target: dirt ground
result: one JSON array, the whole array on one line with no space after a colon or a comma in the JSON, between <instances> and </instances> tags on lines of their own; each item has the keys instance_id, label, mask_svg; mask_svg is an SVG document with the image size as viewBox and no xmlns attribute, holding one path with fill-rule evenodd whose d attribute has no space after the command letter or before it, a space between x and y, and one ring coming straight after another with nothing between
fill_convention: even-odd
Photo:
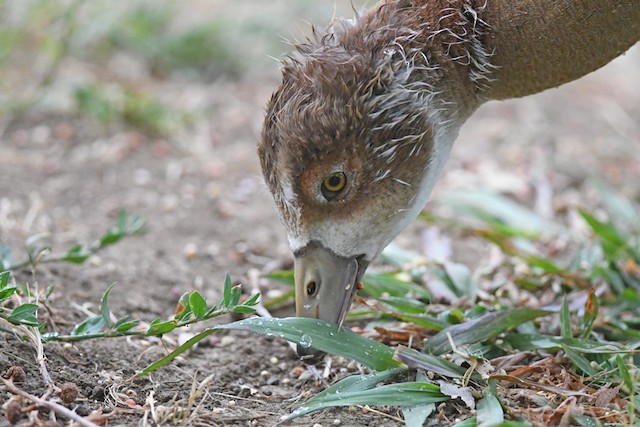
<instances>
[{"instance_id":1,"label":"dirt ground","mask_svg":"<svg viewBox=\"0 0 640 427\"><path fill-rule=\"evenodd\" d=\"M170 316L181 293L197 288L210 302L219 300L225 273L249 288L257 286L266 294L284 287L257 278L257 274L290 267L291 257L270 196L262 182L255 147L259 135L264 105L277 83L276 63L269 71L237 81L222 79L206 85L175 81L156 84L170 97L204 97L210 110L206 118L175 138L162 139L119 125L103 126L69 112L33 111L10 122L0 140L0 241L13 249L14 259L23 257L26 237L46 232L55 251L62 251L76 242L89 242L115 223L119 209L140 215L147 220L148 232L143 236L125 239L82 265L54 264L40 266L33 275L28 270L17 273L18 282L41 287L54 286L50 317L63 332L87 315L83 310L99 311L99 298L109 285L117 282L110 299L113 313L146 320ZM580 81L524 99L486 104L464 127L429 209L447 216L437 199L453 188L487 188L499 191L561 221L572 221L565 215L567 206L595 204L588 177L601 177L622 193L637 200L640 196L640 51L637 46L626 55ZM216 334L177 361L141 380L128 381L133 373L165 354L166 349L158 339L93 340L70 345L50 343L45 346L46 364L55 383L74 382L80 389L80 398L70 407L83 416L97 410L114 414L107 425L171 425L170 417L191 413L188 425L271 426L321 388L284 341L237 332ZM0 332L0 375L13 366L21 366L28 375L21 388L38 396L45 390L31 347L10 334ZM286 425L400 426L394 419L361 408L343 408L311 414ZM470 263L482 262L482 244L473 240L456 241L454 259ZM417 223L399 237L399 245L420 249L425 226ZM324 380L330 383L358 369L350 362L336 357ZM446 426L470 414L449 409L431 423ZM205 380L203 393L196 397L191 388ZM380 408L385 414L400 417L397 408ZM165 345L172 348L177 335L171 335ZM0 387L0 405L9 393ZM273 314L279 316L291 314L292 309ZM0 415L0 427L10 423ZM125 402L132 398L138 406Z\"/></svg>"}]
</instances>

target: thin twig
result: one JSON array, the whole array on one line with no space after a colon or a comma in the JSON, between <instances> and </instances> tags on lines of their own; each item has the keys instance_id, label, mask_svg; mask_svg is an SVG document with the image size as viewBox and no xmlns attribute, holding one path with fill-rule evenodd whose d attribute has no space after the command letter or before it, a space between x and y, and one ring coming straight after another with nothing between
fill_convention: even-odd
<instances>
[{"instance_id":1,"label":"thin twig","mask_svg":"<svg viewBox=\"0 0 640 427\"><path fill-rule=\"evenodd\" d=\"M368 405L357 405L355 406L361 409L365 412L371 412L378 415L389 418L402 424L404 424L405 420L401 418L383 412L372 408Z\"/></svg>"},{"instance_id":2,"label":"thin twig","mask_svg":"<svg viewBox=\"0 0 640 427\"><path fill-rule=\"evenodd\" d=\"M10 392L30 400L40 406L45 407L76 422L82 426L87 427L99 427L98 425L84 418L67 408L59 404L33 395L15 386L12 380L8 380L1 377L0 378Z\"/></svg>"}]
</instances>

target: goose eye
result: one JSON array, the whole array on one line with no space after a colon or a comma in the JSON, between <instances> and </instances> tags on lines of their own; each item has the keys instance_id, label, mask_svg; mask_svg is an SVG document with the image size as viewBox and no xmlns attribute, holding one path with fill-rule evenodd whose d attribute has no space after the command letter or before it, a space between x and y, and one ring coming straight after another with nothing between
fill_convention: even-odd
<instances>
[{"instance_id":1,"label":"goose eye","mask_svg":"<svg viewBox=\"0 0 640 427\"><path fill-rule=\"evenodd\" d=\"M346 175L342 172L336 172L331 174L324 178L322 182L321 191L326 200L329 201L333 200L346 186L347 180Z\"/></svg>"}]
</instances>

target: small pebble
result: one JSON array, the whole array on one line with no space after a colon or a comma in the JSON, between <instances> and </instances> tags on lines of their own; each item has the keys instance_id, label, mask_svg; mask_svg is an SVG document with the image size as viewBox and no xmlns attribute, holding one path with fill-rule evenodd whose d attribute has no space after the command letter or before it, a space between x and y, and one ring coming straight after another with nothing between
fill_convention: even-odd
<instances>
[{"instance_id":1,"label":"small pebble","mask_svg":"<svg viewBox=\"0 0 640 427\"><path fill-rule=\"evenodd\" d=\"M23 368L19 366L11 366L6 372L5 377L6 377L12 380L13 382L18 383L24 382L26 378L26 376L25 372Z\"/></svg>"},{"instance_id":2,"label":"small pebble","mask_svg":"<svg viewBox=\"0 0 640 427\"><path fill-rule=\"evenodd\" d=\"M47 142L51 135L51 129L47 126L42 125L34 128L31 133L32 141L36 144L41 145Z\"/></svg>"},{"instance_id":3,"label":"small pebble","mask_svg":"<svg viewBox=\"0 0 640 427\"><path fill-rule=\"evenodd\" d=\"M235 406L236 406L236 402L235 400L231 400L227 402L227 405L232 407Z\"/></svg>"},{"instance_id":4,"label":"small pebble","mask_svg":"<svg viewBox=\"0 0 640 427\"><path fill-rule=\"evenodd\" d=\"M15 400L11 400L7 405L6 403L4 411L6 418L10 424L16 424L22 418L23 414L22 409L20 403Z\"/></svg>"},{"instance_id":5,"label":"small pebble","mask_svg":"<svg viewBox=\"0 0 640 427\"><path fill-rule=\"evenodd\" d=\"M303 381L308 380L314 378L314 374L309 370L304 370L298 377L299 380Z\"/></svg>"},{"instance_id":6,"label":"small pebble","mask_svg":"<svg viewBox=\"0 0 640 427\"><path fill-rule=\"evenodd\" d=\"M312 426L315 427L322 427L322 424L318 423L316 423Z\"/></svg>"},{"instance_id":7,"label":"small pebble","mask_svg":"<svg viewBox=\"0 0 640 427\"><path fill-rule=\"evenodd\" d=\"M333 425L341 425L341 420L339 419L334 419L333 421Z\"/></svg>"},{"instance_id":8,"label":"small pebble","mask_svg":"<svg viewBox=\"0 0 640 427\"><path fill-rule=\"evenodd\" d=\"M270 363L274 365L278 364L279 362L278 358L274 356L270 358Z\"/></svg>"},{"instance_id":9,"label":"small pebble","mask_svg":"<svg viewBox=\"0 0 640 427\"><path fill-rule=\"evenodd\" d=\"M291 380L287 378L283 378L285 379L282 379L281 384L286 385L290 384Z\"/></svg>"},{"instance_id":10,"label":"small pebble","mask_svg":"<svg viewBox=\"0 0 640 427\"><path fill-rule=\"evenodd\" d=\"M232 336L227 335L227 336L222 337L220 340L220 346L222 347L226 347L234 343L235 343L235 338Z\"/></svg>"},{"instance_id":11,"label":"small pebble","mask_svg":"<svg viewBox=\"0 0 640 427\"><path fill-rule=\"evenodd\" d=\"M65 383L61 386L60 393L60 397L62 401L66 404L72 403L78 398L79 390L76 384L68 382L69 383Z\"/></svg>"},{"instance_id":12,"label":"small pebble","mask_svg":"<svg viewBox=\"0 0 640 427\"><path fill-rule=\"evenodd\" d=\"M267 377L271 374L266 370L264 370L260 372L260 376L265 377Z\"/></svg>"},{"instance_id":13,"label":"small pebble","mask_svg":"<svg viewBox=\"0 0 640 427\"><path fill-rule=\"evenodd\" d=\"M187 244L186 244L183 250L184 255L187 259L191 259L195 258L198 254L198 250L197 246L193 243L189 243Z\"/></svg>"},{"instance_id":14,"label":"small pebble","mask_svg":"<svg viewBox=\"0 0 640 427\"><path fill-rule=\"evenodd\" d=\"M306 369L300 366L296 367L291 370L289 375L293 378L299 378L303 372L305 372Z\"/></svg>"}]
</instances>

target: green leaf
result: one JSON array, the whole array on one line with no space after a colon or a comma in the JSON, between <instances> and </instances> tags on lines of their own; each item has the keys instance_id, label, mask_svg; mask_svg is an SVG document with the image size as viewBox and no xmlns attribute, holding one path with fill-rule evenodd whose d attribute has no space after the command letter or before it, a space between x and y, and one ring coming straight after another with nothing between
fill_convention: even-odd
<instances>
[{"instance_id":1,"label":"green leaf","mask_svg":"<svg viewBox=\"0 0 640 427\"><path fill-rule=\"evenodd\" d=\"M121 209L118 214L117 230L123 234L126 233L127 227L127 215L125 210Z\"/></svg>"},{"instance_id":2,"label":"green leaf","mask_svg":"<svg viewBox=\"0 0 640 427\"><path fill-rule=\"evenodd\" d=\"M221 325L218 329L225 329L246 330L264 335L279 337L299 344L303 342L318 350L346 357L356 361L372 369L380 371L398 367L403 365L394 359L394 350L390 347L363 337L345 328L340 328L335 324L315 319L305 318L266 318L254 317L229 324Z\"/></svg>"},{"instance_id":3,"label":"green leaf","mask_svg":"<svg viewBox=\"0 0 640 427\"><path fill-rule=\"evenodd\" d=\"M232 282L229 273L226 273L223 288L223 301L222 305L225 307L229 307L231 304L232 294L231 296L232 290Z\"/></svg>"},{"instance_id":4,"label":"green leaf","mask_svg":"<svg viewBox=\"0 0 640 427\"><path fill-rule=\"evenodd\" d=\"M590 181L593 186L598 192L609 214L619 221L628 225L638 225L638 221L640 217L640 212L634 207L633 203L615 191L608 185L604 181L595 179Z\"/></svg>"},{"instance_id":5,"label":"green leaf","mask_svg":"<svg viewBox=\"0 0 640 427\"><path fill-rule=\"evenodd\" d=\"M12 263L11 262L11 251L10 247L4 244L0 243L0 270L8 270Z\"/></svg>"},{"instance_id":6,"label":"green leaf","mask_svg":"<svg viewBox=\"0 0 640 427\"><path fill-rule=\"evenodd\" d=\"M8 286L8 282L10 277L10 271L2 271L4 272L0 272L0 290Z\"/></svg>"},{"instance_id":7,"label":"green leaf","mask_svg":"<svg viewBox=\"0 0 640 427\"><path fill-rule=\"evenodd\" d=\"M429 383L419 382L407 382L395 384L389 384L362 390L351 390L322 394L312 398L290 414L281 418L283 422L315 411L338 406L364 405L405 406L412 406L443 402L450 399L439 391L439 387Z\"/></svg>"},{"instance_id":8,"label":"green leaf","mask_svg":"<svg viewBox=\"0 0 640 427\"><path fill-rule=\"evenodd\" d=\"M113 325L113 329L119 332L127 331L141 323L139 320L135 320L131 321L129 320L129 316L125 316L115 321L117 322Z\"/></svg>"},{"instance_id":9,"label":"green leaf","mask_svg":"<svg viewBox=\"0 0 640 427\"><path fill-rule=\"evenodd\" d=\"M240 300L242 291L241 285L236 285L231 288L230 305L229 303L228 307L233 307L237 306Z\"/></svg>"},{"instance_id":10,"label":"green leaf","mask_svg":"<svg viewBox=\"0 0 640 427\"><path fill-rule=\"evenodd\" d=\"M564 338L572 338L572 333L571 316L566 293L563 298L562 305L560 313L560 317L561 335Z\"/></svg>"},{"instance_id":11,"label":"green leaf","mask_svg":"<svg viewBox=\"0 0 640 427\"><path fill-rule=\"evenodd\" d=\"M620 252L623 251L627 253L631 253L628 246L627 239L621 235L618 231L612 224L599 221L594 216L583 210L579 210L579 213L599 238L603 249L609 260L616 261L620 256Z\"/></svg>"},{"instance_id":12,"label":"green leaf","mask_svg":"<svg viewBox=\"0 0 640 427\"><path fill-rule=\"evenodd\" d=\"M422 427L429 416L435 411L436 407L435 403L427 403L403 408L402 411L403 417L405 421L405 427ZM416 372L416 382L429 382L426 374L420 371Z\"/></svg>"},{"instance_id":13,"label":"green leaf","mask_svg":"<svg viewBox=\"0 0 640 427\"><path fill-rule=\"evenodd\" d=\"M0 302L5 300L12 296L17 290L17 288L15 287L5 287L7 288L0 289Z\"/></svg>"},{"instance_id":14,"label":"green leaf","mask_svg":"<svg viewBox=\"0 0 640 427\"><path fill-rule=\"evenodd\" d=\"M25 303L20 305L13 309L12 314L6 319L10 322L14 324L23 324L29 326L33 326L37 327L38 323L36 315L38 309L38 305L29 303Z\"/></svg>"},{"instance_id":15,"label":"green leaf","mask_svg":"<svg viewBox=\"0 0 640 427\"><path fill-rule=\"evenodd\" d=\"M448 336L450 336L455 344L459 346L481 342L494 337L506 330L518 326L523 323L552 313L550 311L526 309L513 309L488 313L478 318L470 320L462 324L448 326L427 341L424 347L424 351L437 355L442 354L451 350Z\"/></svg>"},{"instance_id":16,"label":"green leaf","mask_svg":"<svg viewBox=\"0 0 640 427\"><path fill-rule=\"evenodd\" d=\"M515 334L505 337L505 341L514 348L521 351L542 350L562 350L564 346L581 353L592 354L604 354L629 353L631 350L619 344L611 342L600 342L592 340L575 338L565 338L533 334Z\"/></svg>"},{"instance_id":17,"label":"green leaf","mask_svg":"<svg viewBox=\"0 0 640 427\"><path fill-rule=\"evenodd\" d=\"M104 331L104 320L102 316L93 316L74 326L70 334L72 336L80 336L100 334Z\"/></svg>"},{"instance_id":18,"label":"green leaf","mask_svg":"<svg viewBox=\"0 0 640 427\"><path fill-rule=\"evenodd\" d=\"M584 373L590 376L596 375L599 372L593 368L589 361L583 356L573 349L568 346L563 345L563 349L574 365L578 368Z\"/></svg>"},{"instance_id":19,"label":"green leaf","mask_svg":"<svg viewBox=\"0 0 640 427\"><path fill-rule=\"evenodd\" d=\"M489 390L485 390L483 398L478 401L477 410L477 427L494 427L503 423L504 421L504 413L501 405L496 395Z\"/></svg>"},{"instance_id":20,"label":"green leaf","mask_svg":"<svg viewBox=\"0 0 640 427\"><path fill-rule=\"evenodd\" d=\"M452 290L459 296L467 295L473 299L477 293L477 286L474 281L471 273L468 267L462 264L454 263L446 263L444 266L444 270L446 274L446 281L452 286Z\"/></svg>"},{"instance_id":21,"label":"green leaf","mask_svg":"<svg viewBox=\"0 0 640 427\"><path fill-rule=\"evenodd\" d=\"M374 387L378 384L389 380L396 377L401 374L406 372L406 368L395 368L384 371L367 374L351 375L340 380L326 389L316 394L315 398L322 398L325 396L333 394L340 394L344 392L355 391L362 391L370 389Z\"/></svg>"},{"instance_id":22,"label":"green leaf","mask_svg":"<svg viewBox=\"0 0 640 427\"><path fill-rule=\"evenodd\" d=\"M406 427L422 427L429 416L435 411L436 407L435 403L428 403L404 408L402 412Z\"/></svg>"},{"instance_id":23,"label":"green leaf","mask_svg":"<svg viewBox=\"0 0 640 427\"><path fill-rule=\"evenodd\" d=\"M119 241L123 236L121 232L116 229L111 229L101 236L99 240L98 246L101 248L111 245Z\"/></svg>"},{"instance_id":24,"label":"green leaf","mask_svg":"<svg viewBox=\"0 0 640 427\"><path fill-rule=\"evenodd\" d=\"M177 357L192 347L198 342L210 335L218 330L217 328L211 328L203 331L193 337L164 357L151 364L142 370L136 373L134 377L140 377L148 374L164 366L172 361Z\"/></svg>"},{"instance_id":25,"label":"green leaf","mask_svg":"<svg viewBox=\"0 0 640 427\"><path fill-rule=\"evenodd\" d=\"M65 255L59 259L62 261L65 261L80 264L87 260L93 253L87 249L82 245L78 244L69 249Z\"/></svg>"},{"instance_id":26,"label":"green leaf","mask_svg":"<svg viewBox=\"0 0 640 427\"><path fill-rule=\"evenodd\" d=\"M411 282L406 281L399 278L394 273L372 273L366 272L362 280L364 287L359 293L378 299L384 296L399 297L409 297L413 296L420 299L427 300L431 300L431 295L426 289Z\"/></svg>"},{"instance_id":27,"label":"green leaf","mask_svg":"<svg viewBox=\"0 0 640 427\"><path fill-rule=\"evenodd\" d=\"M571 418L581 426L586 427L602 427L603 425L601 421L597 419L587 416L574 414Z\"/></svg>"},{"instance_id":28,"label":"green leaf","mask_svg":"<svg viewBox=\"0 0 640 427\"><path fill-rule=\"evenodd\" d=\"M523 235L527 236L558 231L560 227L556 224L545 219L531 210L495 192L480 190L456 190L441 194L437 201L483 222L503 235Z\"/></svg>"},{"instance_id":29,"label":"green leaf","mask_svg":"<svg viewBox=\"0 0 640 427\"><path fill-rule=\"evenodd\" d=\"M626 388L628 393L631 394L635 390L634 383L630 375L630 373L623 359L620 355L616 355L616 363L618 367L620 375L623 381L623 383Z\"/></svg>"},{"instance_id":30,"label":"green leaf","mask_svg":"<svg viewBox=\"0 0 640 427\"><path fill-rule=\"evenodd\" d=\"M198 319L203 319L207 311L207 305L205 300L198 291L194 291L190 293L189 300L189 305L194 315Z\"/></svg>"},{"instance_id":31,"label":"green leaf","mask_svg":"<svg viewBox=\"0 0 640 427\"><path fill-rule=\"evenodd\" d=\"M115 285L114 283L109 286L102 296L100 305L101 311L101 317L102 315L104 325L109 329L113 326L111 319L111 313L108 304L108 297L111 290Z\"/></svg>"},{"instance_id":32,"label":"green leaf","mask_svg":"<svg viewBox=\"0 0 640 427\"><path fill-rule=\"evenodd\" d=\"M400 314L425 314L425 303L415 299L404 297L389 297L387 298L379 298L379 302L380 301L394 308Z\"/></svg>"},{"instance_id":33,"label":"green leaf","mask_svg":"<svg viewBox=\"0 0 640 427\"><path fill-rule=\"evenodd\" d=\"M147 331L146 332L146 336L155 336L162 335L169 332L173 330L177 327L176 322L173 320L162 322L161 323L159 319L155 319L155 320L151 322Z\"/></svg>"},{"instance_id":34,"label":"green leaf","mask_svg":"<svg viewBox=\"0 0 640 427\"><path fill-rule=\"evenodd\" d=\"M427 371L448 377L455 378L463 378L467 370L463 367L459 366L452 362L442 358L428 354L419 352L410 348L403 348L397 353L400 360L409 367L428 370Z\"/></svg>"},{"instance_id":35,"label":"green leaf","mask_svg":"<svg viewBox=\"0 0 640 427\"><path fill-rule=\"evenodd\" d=\"M180 298L174 316L174 321L180 321L186 319L192 312L190 305L190 292L185 292Z\"/></svg>"},{"instance_id":36,"label":"green leaf","mask_svg":"<svg viewBox=\"0 0 640 427\"><path fill-rule=\"evenodd\" d=\"M260 301L261 294L258 292L249 297L242 305L249 306L257 305Z\"/></svg>"},{"instance_id":37,"label":"green leaf","mask_svg":"<svg viewBox=\"0 0 640 427\"><path fill-rule=\"evenodd\" d=\"M238 305L234 307L233 307L232 311L237 313L246 314L250 314L255 313L256 309L254 307L250 307L245 305Z\"/></svg>"}]
</instances>

